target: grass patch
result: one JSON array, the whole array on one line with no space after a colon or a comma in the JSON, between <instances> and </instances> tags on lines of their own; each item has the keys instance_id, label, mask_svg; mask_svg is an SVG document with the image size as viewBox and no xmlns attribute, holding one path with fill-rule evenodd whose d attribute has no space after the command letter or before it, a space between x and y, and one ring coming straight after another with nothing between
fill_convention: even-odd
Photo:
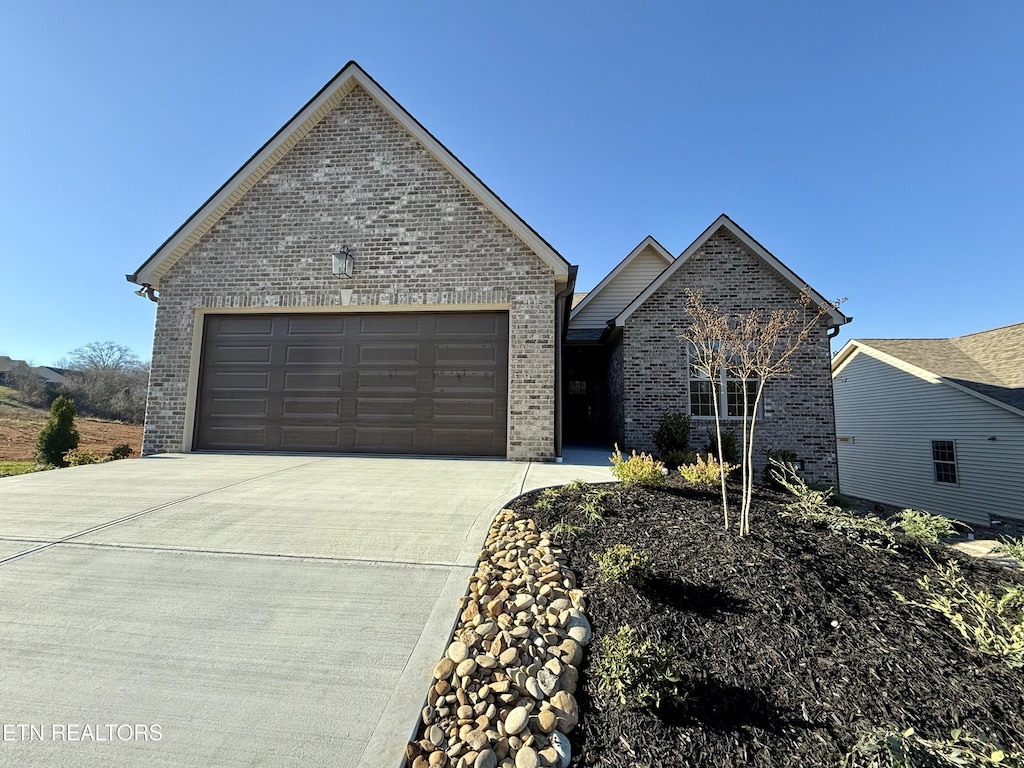
<instances>
[{"instance_id":1,"label":"grass patch","mask_svg":"<svg viewBox=\"0 0 1024 768\"><path fill-rule=\"evenodd\" d=\"M39 468L35 461L4 461L0 460L0 477L19 475L38 471Z\"/></svg>"}]
</instances>

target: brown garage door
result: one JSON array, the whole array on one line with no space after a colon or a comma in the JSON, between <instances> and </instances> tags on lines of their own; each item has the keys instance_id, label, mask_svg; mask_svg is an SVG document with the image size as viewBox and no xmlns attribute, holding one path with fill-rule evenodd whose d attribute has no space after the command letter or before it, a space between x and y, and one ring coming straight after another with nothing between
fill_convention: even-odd
<instances>
[{"instance_id":1,"label":"brown garage door","mask_svg":"<svg viewBox=\"0 0 1024 768\"><path fill-rule=\"evenodd\" d=\"M351 452L438 455L504 456L506 452L508 313L415 313L252 315L212 315L206 317L194 446L198 449L300 452Z\"/></svg>"}]
</instances>

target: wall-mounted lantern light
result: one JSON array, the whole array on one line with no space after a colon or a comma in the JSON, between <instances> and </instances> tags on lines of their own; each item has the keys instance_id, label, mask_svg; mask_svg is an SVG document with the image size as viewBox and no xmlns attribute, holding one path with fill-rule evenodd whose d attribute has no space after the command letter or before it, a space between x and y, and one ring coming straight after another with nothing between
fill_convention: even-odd
<instances>
[{"instance_id":1,"label":"wall-mounted lantern light","mask_svg":"<svg viewBox=\"0 0 1024 768\"><path fill-rule=\"evenodd\" d=\"M338 252L333 257L333 274L339 278L351 278L353 274L354 260L347 245L342 245Z\"/></svg>"}]
</instances>

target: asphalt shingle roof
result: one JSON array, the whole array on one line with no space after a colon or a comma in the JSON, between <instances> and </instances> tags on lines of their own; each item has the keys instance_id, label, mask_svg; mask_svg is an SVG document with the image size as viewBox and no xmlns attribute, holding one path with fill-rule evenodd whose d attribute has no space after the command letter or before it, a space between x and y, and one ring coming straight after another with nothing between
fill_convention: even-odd
<instances>
[{"instance_id":1,"label":"asphalt shingle roof","mask_svg":"<svg viewBox=\"0 0 1024 768\"><path fill-rule=\"evenodd\" d=\"M1024 411L1024 323L1012 325L959 337L944 339L862 339L863 343L887 354Z\"/></svg>"}]
</instances>

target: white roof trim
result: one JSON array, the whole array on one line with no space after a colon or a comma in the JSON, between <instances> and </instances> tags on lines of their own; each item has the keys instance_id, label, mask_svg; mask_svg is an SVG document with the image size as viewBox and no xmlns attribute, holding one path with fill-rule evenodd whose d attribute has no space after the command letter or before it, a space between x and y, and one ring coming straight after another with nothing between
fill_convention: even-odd
<instances>
[{"instance_id":1,"label":"white roof trim","mask_svg":"<svg viewBox=\"0 0 1024 768\"><path fill-rule=\"evenodd\" d=\"M357 86L363 89L518 237L555 271L556 282L567 282L569 263L381 87L355 61L351 61L326 85L173 234L143 264L133 275L127 275L128 281L158 288L160 279L233 205Z\"/></svg>"},{"instance_id":2,"label":"white roof trim","mask_svg":"<svg viewBox=\"0 0 1024 768\"><path fill-rule=\"evenodd\" d=\"M621 327L629 317L705 244L718 230L724 228L795 287L797 291L803 290L807 284L749 235L726 215L722 214L665 270L631 303L615 318L615 325ZM848 323L850 319L834 308L828 312L834 326L839 326ZM811 288L811 297L819 304L831 303Z\"/></svg>"},{"instance_id":3,"label":"white roof trim","mask_svg":"<svg viewBox=\"0 0 1024 768\"><path fill-rule=\"evenodd\" d=\"M930 383L941 383L1020 416L1024 417L1024 411L1007 403L991 397L971 388L954 381L875 348L857 339L848 342L835 356L832 362L832 376L833 380L853 360L857 353L863 353L891 366Z\"/></svg>"},{"instance_id":4,"label":"white roof trim","mask_svg":"<svg viewBox=\"0 0 1024 768\"><path fill-rule=\"evenodd\" d=\"M570 320L576 316L589 302L603 290L636 258L649 247L669 265L674 261L674 258L653 236L649 235L639 244L593 289L572 309Z\"/></svg>"}]
</instances>

